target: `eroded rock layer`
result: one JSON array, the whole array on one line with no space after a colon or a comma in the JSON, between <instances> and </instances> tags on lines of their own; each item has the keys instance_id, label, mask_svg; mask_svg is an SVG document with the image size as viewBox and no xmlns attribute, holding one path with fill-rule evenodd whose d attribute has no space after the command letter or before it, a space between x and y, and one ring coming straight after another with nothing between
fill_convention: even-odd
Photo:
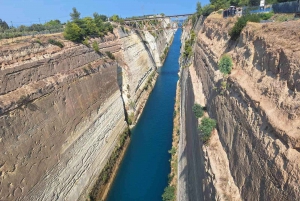
<instances>
[{"instance_id":1,"label":"eroded rock layer","mask_svg":"<svg viewBox=\"0 0 300 201\"><path fill-rule=\"evenodd\" d=\"M300 38L300 21L262 24L248 23L237 41L230 40L228 32L233 25L232 19L223 19L212 16L207 18L199 32L194 54L194 67L203 87L203 93L207 101L207 108L209 115L217 120L218 128L217 134L219 139L213 137L214 143L221 143L221 147L227 155L217 161L228 160L230 172L243 200L298 200L300 193L299 181L300 177L299 164L300 160L299 147L299 131L300 127L299 110L300 97L299 92L300 52L297 46ZM223 76L218 69L218 63L221 57L225 53L232 57L234 64L233 70L228 78ZM207 162L213 160L208 152ZM206 180L206 184L219 182ZM217 166L207 172L217 171ZM219 172L211 173L216 176ZM226 87L222 87L225 81ZM209 147L208 151L215 147ZM214 176L209 179L215 180ZM206 146L213 146L212 143Z\"/></svg>"},{"instance_id":2,"label":"eroded rock layer","mask_svg":"<svg viewBox=\"0 0 300 201\"><path fill-rule=\"evenodd\" d=\"M10 44L0 46L0 55L0 149L0 200L70 200L85 199L88 193L111 154L117 145L119 136L128 125L125 120L125 115L128 108L130 96L135 97L131 99L142 107L150 92L143 94L144 103L139 99L145 90L144 86L152 72L157 69L152 54L137 33L130 30L126 33L119 28L115 28L114 33L102 38L90 38L90 44L97 42L100 52L96 52L90 47L64 40L61 34L22 39ZM61 48L47 43L50 38L61 42L65 46ZM116 56L116 60L109 58L107 52L111 52ZM171 40L167 38L165 45Z\"/></svg>"}]
</instances>

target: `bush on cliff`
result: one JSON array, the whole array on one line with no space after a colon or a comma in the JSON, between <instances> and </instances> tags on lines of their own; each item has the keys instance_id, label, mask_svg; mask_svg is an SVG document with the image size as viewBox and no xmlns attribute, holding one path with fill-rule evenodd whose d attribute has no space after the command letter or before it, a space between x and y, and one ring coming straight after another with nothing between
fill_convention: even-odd
<instances>
[{"instance_id":1,"label":"bush on cliff","mask_svg":"<svg viewBox=\"0 0 300 201\"><path fill-rule=\"evenodd\" d=\"M110 59L115 60L115 56L109 51L107 51L106 54Z\"/></svg>"},{"instance_id":2,"label":"bush on cliff","mask_svg":"<svg viewBox=\"0 0 300 201\"><path fill-rule=\"evenodd\" d=\"M173 186L167 186L164 190L164 192L162 196L162 200L165 201L173 201L175 198L175 187Z\"/></svg>"},{"instance_id":3,"label":"bush on cliff","mask_svg":"<svg viewBox=\"0 0 300 201\"><path fill-rule=\"evenodd\" d=\"M97 42L95 40L92 45L92 46L95 51L95 52L99 53L99 46Z\"/></svg>"},{"instance_id":4,"label":"bush on cliff","mask_svg":"<svg viewBox=\"0 0 300 201\"><path fill-rule=\"evenodd\" d=\"M184 56L184 58L189 58L192 54L193 50L192 52L192 41L190 40L186 40L185 43L185 50L183 54Z\"/></svg>"},{"instance_id":5,"label":"bush on cliff","mask_svg":"<svg viewBox=\"0 0 300 201\"><path fill-rule=\"evenodd\" d=\"M65 45L61 42L53 39L49 39L48 42L53 45L55 45L61 48L65 47L63 46Z\"/></svg>"},{"instance_id":6,"label":"bush on cliff","mask_svg":"<svg viewBox=\"0 0 300 201\"><path fill-rule=\"evenodd\" d=\"M235 40L239 37L242 30L247 24L248 21L253 22L260 22L260 18L259 15L253 14L252 15L248 14L239 18L238 20L230 31L229 34L231 37L231 39Z\"/></svg>"},{"instance_id":7,"label":"bush on cliff","mask_svg":"<svg viewBox=\"0 0 300 201\"><path fill-rule=\"evenodd\" d=\"M222 73L226 75L231 73L232 68L233 64L232 60L230 56L225 54L225 55L222 56L218 65L219 69Z\"/></svg>"},{"instance_id":8,"label":"bush on cliff","mask_svg":"<svg viewBox=\"0 0 300 201\"><path fill-rule=\"evenodd\" d=\"M201 124L198 127L199 130L201 131L202 135L201 134L202 140L203 142L207 142L210 138L211 137L211 133L216 126L216 121L213 119L206 117L205 117L201 120Z\"/></svg>"},{"instance_id":9,"label":"bush on cliff","mask_svg":"<svg viewBox=\"0 0 300 201\"><path fill-rule=\"evenodd\" d=\"M197 118L201 118L203 116L204 112L202 106L199 104L194 104L192 108L192 109L194 113Z\"/></svg>"}]
</instances>

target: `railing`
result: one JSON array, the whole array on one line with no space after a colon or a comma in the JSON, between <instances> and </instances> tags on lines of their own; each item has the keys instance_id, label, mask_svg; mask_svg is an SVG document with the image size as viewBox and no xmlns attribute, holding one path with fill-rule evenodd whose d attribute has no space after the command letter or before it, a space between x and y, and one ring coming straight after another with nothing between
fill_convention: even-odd
<instances>
[{"instance_id":1,"label":"railing","mask_svg":"<svg viewBox=\"0 0 300 201\"><path fill-rule=\"evenodd\" d=\"M248 11L252 14L262 13L271 12L272 11L272 7L262 8L258 7L258 8L254 10L252 10Z\"/></svg>"},{"instance_id":2,"label":"railing","mask_svg":"<svg viewBox=\"0 0 300 201\"><path fill-rule=\"evenodd\" d=\"M293 1L291 2L287 2L275 4L273 4L273 11L276 13L295 13L299 12L299 5L297 1Z\"/></svg>"},{"instance_id":3,"label":"railing","mask_svg":"<svg viewBox=\"0 0 300 201\"><path fill-rule=\"evenodd\" d=\"M244 7L242 9L242 15L244 15L248 13L253 14L263 13L272 12L272 11L275 13L300 13L300 6L298 2L299 1L293 1L291 2L287 2L279 3L271 5L268 5L264 7L256 6L248 7L250 6ZM228 9L223 11L223 17L225 18L230 16L234 16L239 13L238 12L236 9Z\"/></svg>"}]
</instances>

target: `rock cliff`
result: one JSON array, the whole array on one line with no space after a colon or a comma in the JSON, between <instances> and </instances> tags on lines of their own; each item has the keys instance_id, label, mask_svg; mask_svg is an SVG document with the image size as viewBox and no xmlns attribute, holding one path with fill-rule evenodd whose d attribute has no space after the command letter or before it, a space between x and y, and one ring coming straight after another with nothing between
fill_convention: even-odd
<instances>
[{"instance_id":1,"label":"rock cliff","mask_svg":"<svg viewBox=\"0 0 300 201\"><path fill-rule=\"evenodd\" d=\"M205 169L205 174L202 179L204 187L204 200L212 200L299 200L300 191L299 181L300 177L299 166L299 131L300 127L299 110L299 76L300 52L297 45L300 41L299 29L300 21L262 24L254 23L248 23L237 41L231 40L228 34L236 19L223 19L215 14L208 17L204 22L198 34L194 50L194 59L189 71L194 80L193 85L194 94L200 94L200 98L195 98L195 102L201 103L201 96L207 108L208 115L217 120L217 129L213 132L210 142L206 145L201 145L204 159L204 163L201 168ZM225 52L232 58L234 65L231 74L227 77L222 75L218 69L218 63L221 57Z\"/></svg>"},{"instance_id":2,"label":"rock cliff","mask_svg":"<svg viewBox=\"0 0 300 201\"><path fill-rule=\"evenodd\" d=\"M130 121L134 124L141 113L151 90L154 85L157 75L156 71L157 67L161 66L164 60L163 56L166 48L168 48L173 38L174 30L163 30L161 31L152 31L152 34L148 31L137 31L133 34L130 35L124 34L120 40L123 50L120 58L121 58L120 66L122 67L122 85L123 97Z\"/></svg>"},{"instance_id":3,"label":"rock cliff","mask_svg":"<svg viewBox=\"0 0 300 201\"><path fill-rule=\"evenodd\" d=\"M85 199L88 193L117 144L119 136L127 127L125 116L127 112L124 104L128 106L127 95L141 107L143 103L140 99L144 85L156 68L152 53L135 32L131 31L125 33L119 28L115 28L114 33L102 38L90 38L90 44L95 41L98 45L100 52L96 52L90 47L64 40L61 34L55 34L17 40L13 43L0 46L0 53L0 178L0 200L70 200ZM63 44L63 48L49 44L49 39L53 39ZM116 60L109 58L105 52L111 52L116 56ZM146 100L150 92L150 87L149 92L142 96ZM171 40L160 39L166 44ZM161 52L152 51L160 56Z\"/></svg>"}]
</instances>

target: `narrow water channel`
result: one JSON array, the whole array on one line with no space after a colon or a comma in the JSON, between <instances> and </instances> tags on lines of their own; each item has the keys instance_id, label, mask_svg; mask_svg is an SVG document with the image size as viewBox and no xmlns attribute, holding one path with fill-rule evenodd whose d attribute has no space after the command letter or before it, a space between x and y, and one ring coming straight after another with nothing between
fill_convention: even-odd
<instances>
[{"instance_id":1,"label":"narrow water channel","mask_svg":"<svg viewBox=\"0 0 300 201\"><path fill-rule=\"evenodd\" d=\"M154 88L148 100L138 123L132 131L131 141L120 167L108 196L108 201L157 201L162 200L161 196L167 184L170 167L169 161L170 157L168 150L171 149L173 122L173 112L175 100L176 88L176 83L178 80L178 74L179 66L178 61L180 53L180 48L181 42L180 40L181 32L180 28L175 34L174 39L163 67L159 69L159 75Z\"/></svg>"}]
</instances>

